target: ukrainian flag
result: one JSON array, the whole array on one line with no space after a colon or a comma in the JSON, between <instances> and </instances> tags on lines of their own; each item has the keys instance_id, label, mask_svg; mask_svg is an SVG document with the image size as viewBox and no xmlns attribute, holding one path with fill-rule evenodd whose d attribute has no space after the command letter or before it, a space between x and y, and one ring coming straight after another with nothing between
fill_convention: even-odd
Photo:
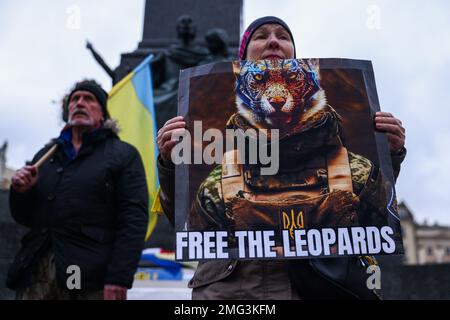
<instances>
[{"instance_id":1,"label":"ukrainian flag","mask_svg":"<svg viewBox=\"0 0 450 320\"><path fill-rule=\"evenodd\" d=\"M110 116L118 121L121 130L119 134L120 138L136 147L140 154L144 165L148 187L150 204L153 204L149 213L149 223L146 236L147 241L155 226L158 218L157 213L161 213L162 209L157 207L159 197L158 193L159 187L156 165L158 150L156 143L157 129L154 106L152 82L151 67L150 63L154 55L150 55L136 68L112 88L109 94L108 105L108 109Z\"/></svg>"}]
</instances>

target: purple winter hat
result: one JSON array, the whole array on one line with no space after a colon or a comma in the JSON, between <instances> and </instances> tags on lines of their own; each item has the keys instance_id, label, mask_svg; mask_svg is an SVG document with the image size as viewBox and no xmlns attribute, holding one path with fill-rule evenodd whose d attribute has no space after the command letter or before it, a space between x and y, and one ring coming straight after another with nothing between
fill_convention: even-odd
<instances>
[{"instance_id":1,"label":"purple winter hat","mask_svg":"<svg viewBox=\"0 0 450 320\"><path fill-rule=\"evenodd\" d=\"M252 22L247 28L242 37L238 55L239 60L243 60L246 55L247 49L248 44L254 32L261 26L265 24L269 24L273 23L278 24L284 27L289 34L292 40L294 47L294 59L296 56L295 43L290 29L286 23L278 17L272 16L265 16L267 17L262 17Z\"/></svg>"}]
</instances>

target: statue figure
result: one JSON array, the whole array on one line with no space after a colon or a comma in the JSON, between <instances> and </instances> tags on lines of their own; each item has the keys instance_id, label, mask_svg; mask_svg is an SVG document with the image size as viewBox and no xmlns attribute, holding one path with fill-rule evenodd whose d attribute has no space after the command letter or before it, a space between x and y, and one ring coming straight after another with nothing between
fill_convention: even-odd
<instances>
[{"instance_id":1,"label":"statue figure","mask_svg":"<svg viewBox=\"0 0 450 320\"><path fill-rule=\"evenodd\" d=\"M228 35L224 29L218 28L213 28L208 31L205 36L205 40L210 53L205 59L198 64L205 64L215 62L228 61L233 60L228 50Z\"/></svg>"},{"instance_id":2,"label":"statue figure","mask_svg":"<svg viewBox=\"0 0 450 320\"><path fill-rule=\"evenodd\" d=\"M94 48L92 44L92 43L87 40L86 43L86 48L91 51L92 54L94 58L102 67L105 71L111 78L114 84L115 82L115 75L113 71L107 64L101 56Z\"/></svg>"},{"instance_id":3,"label":"statue figure","mask_svg":"<svg viewBox=\"0 0 450 320\"><path fill-rule=\"evenodd\" d=\"M195 44L195 40L197 33L197 27L190 15L181 15L177 20L176 27L177 37L180 41L161 52L155 53L151 63L152 69L152 79L154 91L154 99L157 125L158 129L162 127L167 120L175 116L177 112L177 99L180 70L202 64L231 60L232 58L228 50L228 35L225 30L218 28L211 29L205 34L206 47ZM120 80L113 70L111 69L89 41L87 41L86 47L92 54L94 58L102 67L112 79L114 84Z\"/></svg>"},{"instance_id":4,"label":"statue figure","mask_svg":"<svg viewBox=\"0 0 450 320\"><path fill-rule=\"evenodd\" d=\"M192 19L189 15L183 15L178 18L176 26L177 36L181 41L181 45L175 45L170 48L168 52L168 57L174 62L175 62L183 68L181 69L190 67L195 66L203 59L207 56L208 52L204 47L198 46L194 44L195 36L196 38L197 29L195 24Z\"/></svg>"},{"instance_id":5,"label":"statue figure","mask_svg":"<svg viewBox=\"0 0 450 320\"><path fill-rule=\"evenodd\" d=\"M169 119L177 115L177 99L179 75L180 70L198 65L202 61L206 59L208 55L208 50L201 46L196 45L194 42L197 32L195 23L189 15L183 15L178 18L176 26L177 36L181 43L173 45L161 55L157 55L153 61L152 66L154 90L154 100L156 112L156 117L159 129Z\"/></svg>"}]
</instances>

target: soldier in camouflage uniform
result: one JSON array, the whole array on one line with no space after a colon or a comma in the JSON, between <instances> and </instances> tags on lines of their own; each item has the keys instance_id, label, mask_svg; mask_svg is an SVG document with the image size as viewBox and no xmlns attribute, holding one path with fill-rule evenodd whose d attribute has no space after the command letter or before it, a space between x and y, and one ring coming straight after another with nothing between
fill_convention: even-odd
<instances>
[{"instance_id":1,"label":"soldier in camouflage uniform","mask_svg":"<svg viewBox=\"0 0 450 320\"><path fill-rule=\"evenodd\" d=\"M328 105L319 111L323 116L317 118L317 125L313 125L311 129L280 140L280 170L276 175L270 176L259 175L260 165L237 165L238 178L234 173L231 179L238 182L232 186L231 195L223 195L229 183L226 171L222 165L217 166L205 180L200 187L189 218L188 228L192 230L244 230L261 229L274 229L277 225L279 206L273 203L280 202L287 206L310 207L306 211L305 224L306 228L323 227L345 227L355 225L383 226L388 224L385 208L388 203L385 190L389 190L390 183L368 158L347 151L341 144L339 137L339 115ZM251 125L237 112L229 121L227 128L246 130ZM343 159L345 165L349 167L348 171L339 170L339 185L333 185L332 174L334 167L332 163L336 158ZM265 199L259 201L259 209L254 194L258 194L258 198L265 194ZM348 186L341 182L345 174L349 182ZM275 195L267 199L269 193ZM289 193L296 195L296 200ZM341 154L333 156L336 152Z\"/></svg>"}]
</instances>

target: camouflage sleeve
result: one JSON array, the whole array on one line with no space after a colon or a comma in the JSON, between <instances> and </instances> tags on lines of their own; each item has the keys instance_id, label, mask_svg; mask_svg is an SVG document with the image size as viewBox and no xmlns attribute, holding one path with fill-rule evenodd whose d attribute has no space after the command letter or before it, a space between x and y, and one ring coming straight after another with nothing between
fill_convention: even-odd
<instances>
[{"instance_id":1,"label":"camouflage sleeve","mask_svg":"<svg viewBox=\"0 0 450 320\"><path fill-rule=\"evenodd\" d=\"M349 160L352 178L353 189L355 194L358 195L360 194L364 187L371 174L372 170L374 170L374 166L372 162L368 159L360 155L349 152Z\"/></svg>"},{"instance_id":2,"label":"camouflage sleeve","mask_svg":"<svg viewBox=\"0 0 450 320\"><path fill-rule=\"evenodd\" d=\"M391 152L391 159L393 170L395 181L396 181L399 175L400 171L401 165L405 158L407 153L407 151L405 147L403 147L399 152L392 154Z\"/></svg>"},{"instance_id":3,"label":"camouflage sleeve","mask_svg":"<svg viewBox=\"0 0 450 320\"><path fill-rule=\"evenodd\" d=\"M221 182L222 167L219 165L212 170L208 176L202 183L199 188L190 212L188 222L189 230L224 230L229 223L229 220L226 216L225 211L225 207L222 193Z\"/></svg>"},{"instance_id":4,"label":"camouflage sleeve","mask_svg":"<svg viewBox=\"0 0 450 320\"><path fill-rule=\"evenodd\" d=\"M360 202L358 210L358 220L361 225L367 225L378 226L387 225L387 214L386 210L388 199L387 200L386 188L389 183L388 179L383 174L370 160L362 156L349 152L349 157L353 183L354 192L359 196Z\"/></svg>"}]
</instances>

